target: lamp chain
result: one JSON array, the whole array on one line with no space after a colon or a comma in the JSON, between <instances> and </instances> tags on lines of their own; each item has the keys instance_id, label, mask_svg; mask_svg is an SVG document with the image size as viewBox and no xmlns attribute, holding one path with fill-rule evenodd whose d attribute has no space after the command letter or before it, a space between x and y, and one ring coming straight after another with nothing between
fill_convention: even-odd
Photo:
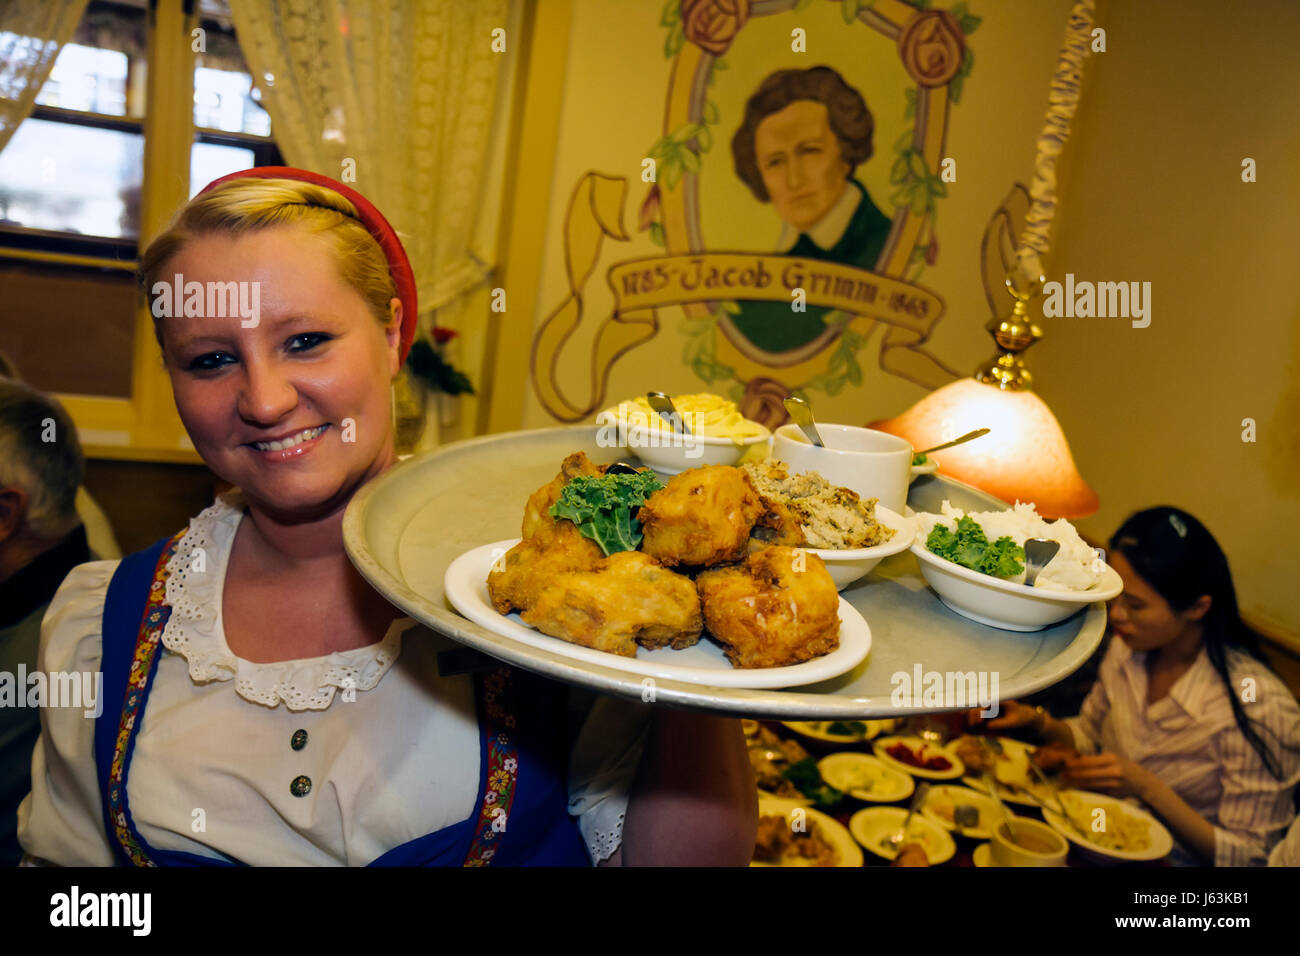
<instances>
[{"instance_id":1,"label":"lamp chain","mask_svg":"<svg viewBox=\"0 0 1300 956\"><path fill-rule=\"evenodd\" d=\"M1042 275L1042 257L1048 253L1051 226L1056 208L1056 162L1068 139L1079 99L1084 61L1090 53L1095 0L1076 0L1071 12L1057 66L1050 85L1049 102L1044 128L1038 139L1034 178L1030 192L1032 202L1016 254L1018 276L1014 278L1026 288Z\"/></svg>"}]
</instances>

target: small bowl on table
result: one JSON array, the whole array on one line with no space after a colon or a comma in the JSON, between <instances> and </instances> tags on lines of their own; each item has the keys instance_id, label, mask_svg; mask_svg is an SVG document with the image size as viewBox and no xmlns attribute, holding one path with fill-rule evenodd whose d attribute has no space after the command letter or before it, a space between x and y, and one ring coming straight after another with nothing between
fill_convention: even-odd
<instances>
[{"instance_id":1,"label":"small bowl on table","mask_svg":"<svg viewBox=\"0 0 1300 956\"><path fill-rule=\"evenodd\" d=\"M1011 838L1006 821L999 821L993 832L990 844L990 854L996 865L1004 867L1060 867L1065 865L1069 845L1063 836L1049 825L1025 817L1015 816L1014 821L1018 841Z\"/></svg>"},{"instance_id":2,"label":"small bowl on table","mask_svg":"<svg viewBox=\"0 0 1300 956\"><path fill-rule=\"evenodd\" d=\"M922 576L944 604L959 615L996 628L1017 631L1036 631L1060 622L1093 602L1110 600L1121 593L1124 585L1117 572L1107 566L1100 584L1087 590L1068 590L1037 585L1030 587L969 569L939 556L928 549L919 531L911 545L912 554L917 558Z\"/></svg>"}]
</instances>

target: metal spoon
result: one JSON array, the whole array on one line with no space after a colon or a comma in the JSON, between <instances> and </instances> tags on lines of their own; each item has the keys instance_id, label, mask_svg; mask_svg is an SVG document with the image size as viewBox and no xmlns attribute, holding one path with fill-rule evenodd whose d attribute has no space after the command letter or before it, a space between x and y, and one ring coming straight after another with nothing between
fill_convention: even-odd
<instances>
[{"instance_id":1,"label":"metal spoon","mask_svg":"<svg viewBox=\"0 0 1300 956\"><path fill-rule=\"evenodd\" d=\"M814 446L826 447L817 429L811 407L807 402L794 396L784 398L784 405L794 421Z\"/></svg>"},{"instance_id":2,"label":"metal spoon","mask_svg":"<svg viewBox=\"0 0 1300 956\"><path fill-rule=\"evenodd\" d=\"M985 771L983 775L983 779L989 794L996 803L1006 824L1012 842L1019 842L1009 814L998 792L997 783L991 772ZM981 738L981 747L991 752L991 748L986 739Z\"/></svg>"},{"instance_id":3,"label":"metal spoon","mask_svg":"<svg viewBox=\"0 0 1300 956\"><path fill-rule=\"evenodd\" d=\"M1087 834L1071 817L1064 804L1059 788L1049 781L1041 769L1035 764L1031 758L1028 765L1040 782L1055 798L1060 815L1086 842L1090 842ZM1047 806L1042 801L1038 801L1041 806Z\"/></svg>"},{"instance_id":4,"label":"metal spoon","mask_svg":"<svg viewBox=\"0 0 1300 956\"><path fill-rule=\"evenodd\" d=\"M990 428L985 427L974 430L948 442L920 451L914 453L914 457L927 455L933 452L957 446L965 443L982 436L990 432Z\"/></svg>"},{"instance_id":5,"label":"metal spoon","mask_svg":"<svg viewBox=\"0 0 1300 956\"><path fill-rule=\"evenodd\" d=\"M897 851L906 837L906 831L912 817L920 807L924 805L930 789L929 784L922 784L916 788L908 813L901 828L893 834L882 838L879 842L880 847L888 851Z\"/></svg>"},{"instance_id":6,"label":"metal spoon","mask_svg":"<svg viewBox=\"0 0 1300 956\"><path fill-rule=\"evenodd\" d=\"M647 400L651 407L673 428L674 432L685 435L692 435L691 431L685 423L683 418L673 404L670 397L664 393L652 391L647 393Z\"/></svg>"},{"instance_id":7,"label":"metal spoon","mask_svg":"<svg viewBox=\"0 0 1300 956\"><path fill-rule=\"evenodd\" d=\"M1043 567L1049 563L1058 552L1060 548L1060 543L1054 540L1039 538L1026 539L1024 547L1026 558L1026 577L1024 582L1026 586L1032 587Z\"/></svg>"}]
</instances>

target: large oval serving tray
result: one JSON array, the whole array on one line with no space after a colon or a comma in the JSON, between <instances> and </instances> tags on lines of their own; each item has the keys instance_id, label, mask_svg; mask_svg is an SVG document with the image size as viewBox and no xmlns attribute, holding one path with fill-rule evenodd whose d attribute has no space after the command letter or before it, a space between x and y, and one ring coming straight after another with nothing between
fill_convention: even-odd
<instances>
[{"instance_id":1,"label":"large oval serving tray","mask_svg":"<svg viewBox=\"0 0 1300 956\"><path fill-rule=\"evenodd\" d=\"M443 593L444 572L456 557L477 545L518 536L527 496L554 477L564 456L580 449L599 464L627 457L626 449L598 446L596 426L573 426L493 435L452 444L405 460L365 486L351 501L344 518L344 542L350 558L363 576L395 605L434 630L493 657L552 678L625 697L726 714L783 719L861 719L953 710L953 706L918 700L896 705L890 699L902 682L900 676L984 673L990 691L994 674L1000 699L1026 695L1057 683L1083 664L1100 643L1106 620L1105 605L1099 601L1053 627L1030 633L1006 631L976 623L947 609L921 578L915 557L907 551L884 560L869 575L840 593L868 620L874 640L870 656L854 670L825 682L784 690L732 689L657 680L648 686L643 676L521 645L467 620L448 606ZM1008 506L983 492L939 475L928 475L912 482L907 503L916 511L937 511L945 498L963 509L1000 509Z\"/></svg>"}]
</instances>

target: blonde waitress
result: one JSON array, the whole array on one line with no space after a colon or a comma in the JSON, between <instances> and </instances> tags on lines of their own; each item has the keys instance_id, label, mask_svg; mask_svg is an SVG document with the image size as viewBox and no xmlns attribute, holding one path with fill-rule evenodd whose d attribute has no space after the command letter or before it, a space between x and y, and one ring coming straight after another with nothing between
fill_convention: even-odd
<instances>
[{"instance_id":1,"label":"blonde waitress","mask_svg":"<svg viewBox=\"0 0 1300 956\"><path fill-rule=\"evenodd\" d=\"M326 178L295 169L266 168L226 176L190 202L141 259L146 292L157 282L259 282L260 316L161 318L156 329L178 410L195 448L214 473L238 487L193 519L187 528L120 562L92 562L71 571L44 620L39 663L47 671L103 671L105 707L97 720L71 710L45 709L33 764L33 790L19 810L19 839L30 857L64 865L222 865L745 864L753 851L756 793L738 722L600 699L573 738L567 731L564 687L496 665L473 676L441 674L437 654L450 643L405 618L367 585L345 557L340 522L351 495L394 463L390 386L415 332L415 287L401 244L383 217L359 194Z\"/></svg>"}]
</instances>

